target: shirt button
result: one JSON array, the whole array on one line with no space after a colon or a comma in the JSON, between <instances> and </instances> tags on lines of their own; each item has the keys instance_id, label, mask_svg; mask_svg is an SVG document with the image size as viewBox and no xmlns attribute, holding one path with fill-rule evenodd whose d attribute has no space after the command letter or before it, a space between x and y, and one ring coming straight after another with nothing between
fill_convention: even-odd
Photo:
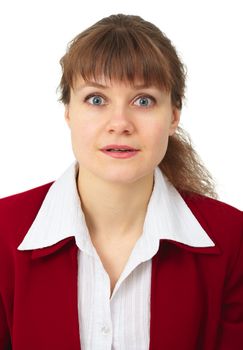
<instances>
[{"instance_id":1,"label":"shirt button","mask_svg":"<svg viewBox=\"0 0 243 350\"><path fill-rule=\"evenodd\" d=\"M102 334L106 335L110 333L110 328L105 326L104 325L101 329Z\"/></svg>"}]
</instances>

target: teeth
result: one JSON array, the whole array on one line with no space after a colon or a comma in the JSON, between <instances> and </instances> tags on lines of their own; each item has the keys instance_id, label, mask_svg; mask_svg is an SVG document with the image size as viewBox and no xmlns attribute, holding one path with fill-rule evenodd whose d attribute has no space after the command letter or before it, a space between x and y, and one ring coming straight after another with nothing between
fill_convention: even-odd
<instances>
[{"instance_id":1,"label":"teeth","mask_svg":"<svg viewBox=\"0 0 243 350\"><path fill-rule=\"evenodd\" d=\"M130 150L116 149L109 149L108 151L122 152L128 152L132 150Z\"/></svg>"}]
</instances>

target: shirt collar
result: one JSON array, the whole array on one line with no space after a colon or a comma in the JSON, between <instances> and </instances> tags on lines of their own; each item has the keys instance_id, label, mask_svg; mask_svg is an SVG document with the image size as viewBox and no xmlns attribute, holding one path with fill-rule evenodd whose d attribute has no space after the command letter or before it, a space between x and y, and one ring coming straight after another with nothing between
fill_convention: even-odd
<instances>
[{"instance_id":1,"label":"shirt collar","mask_svg":"<svg viewBox=\"0 0 243 350\"><path fill-rule=\"evenodd\" d=\"M77 188L76 178L78 170L78 163L76 160L50 187L36 217L20 245L18 246L18 250L29 250L42 248L51 246L69 237L75 236L76 244L80 247L86 247L90 250L90 238L83 211L81 206ZM195 217L179 193L157 166L154 172L154 184L153 191L150 198L144 224L144 233L149 232L159 239L168 239L194 247L212 247L216 245L210 238Z\"/></svg>"}]
</instances>

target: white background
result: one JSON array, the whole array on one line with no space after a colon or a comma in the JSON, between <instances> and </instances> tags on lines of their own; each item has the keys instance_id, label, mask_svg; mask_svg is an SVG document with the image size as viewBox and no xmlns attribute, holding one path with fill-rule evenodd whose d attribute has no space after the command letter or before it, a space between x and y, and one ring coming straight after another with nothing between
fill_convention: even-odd
<instances>
[{"instance_id":1,"label":"white background","mask_svg":"<svg viewBox=\"0 0 243 350\"><path fill-rule=\"evenodd\" d=\"M63 106L57 102L58 96L56 91L61 75L59 60L65 52L67 43L80 32L103 17L117 13L136 14L155 24L172 40L188 70L187 99L182 114L181 126L190 133L194 146L209 170L216 180L218 192L221 200L243 210L243 188L242 184L243 172L242 161L243 139L242 133L243 121L243 85L243 13L240 0L224 1L215 0L193 1L184 0L148 1L126 0L118 1L44 0L40 1L26 0L9 0L0 4L0 109L0 158L1 162L0 181L0 197L20 192L54 180L61 175L74 159L71 147L69 130L64 120Z\"/></svg>"}]
</instances>

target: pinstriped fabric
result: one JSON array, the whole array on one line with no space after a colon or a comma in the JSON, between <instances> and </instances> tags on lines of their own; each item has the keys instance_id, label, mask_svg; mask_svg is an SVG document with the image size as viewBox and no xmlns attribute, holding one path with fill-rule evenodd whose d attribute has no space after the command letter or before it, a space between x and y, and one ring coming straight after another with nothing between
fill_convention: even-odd
<instances>
[{"instance_id":1,"label":"pinstriped fabric","mask_svg":"<svg viewBox=\"0 0 243 350\"><path fill-rule=\"evenodd\" d=\"M78 256L79 262L79 306L80 324L81 346L82 350L114 349L119 350L129 349L144 350L149 348L150 295L151 264L151 260L141 263L129 273L125 279L121 277L119 280L119 287L114 289L111 299L110 296L110 284L108 275L101 264L95 256L93 258L80 251ZM135 248L133 254L137 253Z\"/></svg>"}]
</instances>

